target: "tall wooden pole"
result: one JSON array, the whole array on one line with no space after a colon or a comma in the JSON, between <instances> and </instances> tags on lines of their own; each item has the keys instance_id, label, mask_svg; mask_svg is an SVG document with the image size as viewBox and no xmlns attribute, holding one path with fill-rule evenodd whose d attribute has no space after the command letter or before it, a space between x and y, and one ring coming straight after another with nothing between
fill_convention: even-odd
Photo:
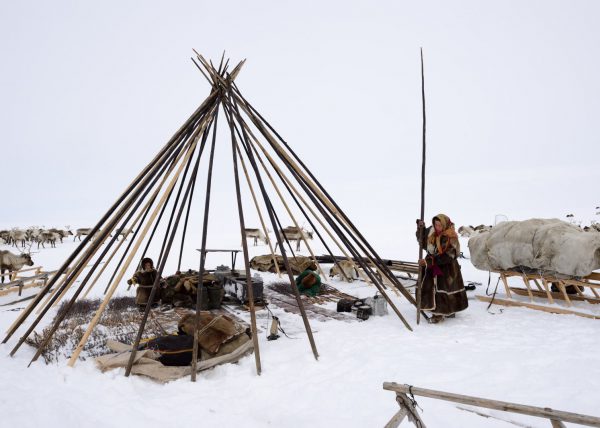
<instances>
[{"instance_id":1,"label":"tall wooden pole","mask_svg":"<svg viewBox=\"0 0 600 428\"><path fill-rule=\"evenodd\" d=\"M421 180L421 196L420 217L420 221L418 229L419 233L419 261L423 258L423 236L424 229L423 225L424 217L425 191L425 178L426 156L426 117L425 100L424 77L423 55L423 51L421 47L421 66L422 88L422 157ZM421 309L422 288L423 274L425 269L419 266L419 270L417 286L417 316L416 321L418 326L420 321Z\"/></svg>"},{"instance_id":2,"label":"tall wooden pole","mask_svg":"<svg viewBox=\"0 0 600 428\"><path fill-rule=\"evenodd\" d=\"M214 122L207 177L203 225L200 256L199 280L196 293L196 310L193 334L193 346L191 366L191 381L195 383L196 379L199 340L198 333L200 329L201 313L201 303L203 299L204 288L203 283L205 264L206 250L207 234L209 217L213 167L218 119L218 108Z\"/></svg>"},{"instance_id":3,"label":"tall wooden pole","mask_svg":"<svg viewBox=\"0 0 600 428\"><path fill-rule=\"evenodd\" d=\"M238 165L236 149L237 143L234 133L233 119L230 115L229 122L232 140L232 152L236 193L240 228L242 243L245 271L248 299L248 303L251 320L251 330L254 349L255 362L257 373L260 376L262 369L261 364L257 329L253 286L248 252L247 238L245 232L245 223L242 205Z\"/></svg>"},{"instance_id":4,"label":"tall wooden pole","mask_svg":"<svg viewBox=\"0 0 600 428\"><path fill-rule=\"evenodd\" d=\"M283 238L287 239L283 233L275 233L277 241L290 283L291 288L294 293L300 312L314 357L317 361L319 356L316 346L313 335L303 303L296 285L286 252L283 243ZM253 169L262 194L273 229L277 231L281 229L276 218L276 214L268 195L259 171L258 166L251 150L247 150L249 162ZM229 103L231 106L230 115L233 116L235 114L239 123L244 122L240 115L237 103L230 98ZM247 134L243 131L245 127L241 126L242 133L245 141L240 142L243 144L250 144Z\"/></svg>"}]
</instances>

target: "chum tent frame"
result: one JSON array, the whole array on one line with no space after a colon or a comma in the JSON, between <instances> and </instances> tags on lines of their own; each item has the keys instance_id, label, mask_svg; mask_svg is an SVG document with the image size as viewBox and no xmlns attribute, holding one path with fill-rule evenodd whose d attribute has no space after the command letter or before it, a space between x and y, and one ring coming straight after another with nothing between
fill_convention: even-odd
<instances>
[{"instance_id":1,"label":"chum tent frame","mask_svg":"<svg viewBox=\"0 0 600 428\"><path fill-rule=\"evenodd\" d=\"M13 356L45 316L74 288L64 310L57 316L30 363L36 361L80 295L87 296L126 241L117 241L118 231L132 228L134 232L122 254L104 291L105 296L67 364L73 366L106 307L134 260L141 260L156 236L159 224L166 226L157 263L157 279L152 288L149 301L153 301L167 260L171 254L177 252L173 245L176 235L181 233L181 245L178 251L178 267L179 271L202 156L208 151L208 165L204 202L199 279L201 285L204 271L218 120L225 120L229 129L244 266L248 283L250 321L257 374L262 370L258 343L254 300L252 292L248 246L245 234L245 214L241 194L240 165L278 273L289 278L315 360L319 356L311 328L290 267L288 252L295 257L292 247L283 233L274 233L286 271L280 273L267 225L275 231L282 231L282 215L275 210L273 201L279 200L295 227L301 229L290 205L298 209L334 261L338 263L332 252L332 247L339 249L347 260L357 267L363 279L375 286L407 329L413 330L386 292L391 290L402 295L417 308L416 302L345 213L283 138L242 94L235 81L246 60L230 69L224 53L217 67L195 51L195 58L191 59L211 86L210 94L135 178L9 328L2 343L6 343L31 317L30 324L9 353ZM146 305L125 374L129 375L150 310L150 305ZM192 381L196 376L197 346L193 346L195 353L192 359ZM323 274L308 240L303 240L319 270ZM198 287L197 304L198 309L204 287ZM200 324L200 311L196 311L196 333ZM393 287L384 285L382 275L386 279ZM168 213L169 200L172 207Z\"/></svg>"}]
</instances>

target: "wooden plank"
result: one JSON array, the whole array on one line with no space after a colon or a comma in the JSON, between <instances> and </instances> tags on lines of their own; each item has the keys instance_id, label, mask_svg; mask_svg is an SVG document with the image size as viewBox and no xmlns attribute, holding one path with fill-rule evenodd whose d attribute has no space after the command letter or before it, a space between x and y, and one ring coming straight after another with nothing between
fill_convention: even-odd
<instances>
[{"instance_id":1,"label":"wooden plank","mask_svg":"<svg viewBox=\"0 0 600 428\"><path fill-rule=\"evenodd\" d=\"M507 281L507 275L504 273L500 273L500 277L504 285L506 294L508 298L512 298L511 291L510 293L510 288Z\"/></svg>"},{"instance_id":2,"label":"wooden plank","mask_svg":"<svg viewBox=\"0 0 600 428\"><path fill-rule=\"evenodd\" d=\"M586 301L592 304L600 304L600 299L596 299L591 297L574 295L570 295L571 300L580 301ZM527 290L521 288L515 287L511 287L511 291L519 295L523 296L527 296ZM549 291L549 296L554 299L564 300L562 293ZM546 292L537 291L533 291L534 297L544 298L548 297ZM553 300L549 302L553 304Z\"/></svg>"},{"instance_id":3,"label":"wooden plank","mask_svg":"<svg viewBox=\"0 0 600 428\"><path fill-rule=\"evenodd\" d=\"M406 385L398 384L394 382L384 382L383 389L399 393L410 394L447 401L459 403L497 410L515 413L578 424L595 427L600 427L600 418L598 417L563 411L555 410L549 408L545 408L489 399L422 388Z\"/></svg>"},{"instance_id":4,"label":"wooden plank","mask_svg":"<svg viewBox=\"0 0 600 428\"><path fill-rule=\"evenodd\" d=\"M597 316L581 312L554 307L550 307L529 303L521 302L514 300L508 300L504 299L494 298L493 302L500 305L507 306L522 307L526 307L532 309L551 313L560 314L570 314L592 319L600 319L600 316ZM493 301L491 297L476 295L475 297L479 300L484 302L488 302Z\"/></svg>"},{"instance_id":5,"label":"wooden plank","mask_svg":"<svg viewBox=\"0 0 600 428\"><path fill-rule=\"evenodd\" d=\"M390 420L385 426L385 428L397 428L401 423L407 415L408 411L404 408L401 408Z\"/></svg>"},{"instance_id":6,"label":"wooden plank","mask_svg":"<svg viewBox=\"0 0 600 428\"><path fill-rule=\"evenodd\" d=\"M530 302L533 302L533 295L532 290L529 283L529 280L526 275L522 275L522 279L526 286Z\"/></svg>"},{"instance_id":7,"label":"wooden plank","mask_svg":"<svg viewBox=\"0 0 600 428\"><path fill-rule=\"evenodd\" d=\"M568 306L572 306L572 303L566 291L566 289L563 281L557 281L558 287L562 294Z\"/></svg>"},{"instance_id":8,"label":"wooden plank","mask_svg":"<svg viewBox=\"0 0 600 428\"><path fill-rule=\"evenodd\" d=\"M591 274L585 277L585 279L590 280L600 281L600 272L592 272Z\"/></svg>"},{"instance_id":9,"label":"wooden plank","mask_svg":"<svg viewBox=\"0 0 600 428\"><path fill-rule=\"evenodd\" d=\"M547 281L543 278L541 279L545 290L546 296L550 304L554 304L554 297L549 286L548 281Z\"/></svg>"},{"instance_id":10,"label":"wooden plank","mask_svg":"<svg viewBox=\"0 0 600 428\"><path fill-rule=\"evenodd\" d=\"M12 287L14 288L4 289L0 290L0 296L4 296L19 291L19 287ZM23 290L44 285L44 282L39 282L35 281L25 285L20 289Z\"/></svg>"}]
</instances>

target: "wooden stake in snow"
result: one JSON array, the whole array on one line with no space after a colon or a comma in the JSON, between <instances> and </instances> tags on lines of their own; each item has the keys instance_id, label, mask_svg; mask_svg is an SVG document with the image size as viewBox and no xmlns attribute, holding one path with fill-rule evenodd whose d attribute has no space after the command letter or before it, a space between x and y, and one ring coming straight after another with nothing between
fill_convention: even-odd
<instances>
[{"instance_id":1,"label":"wooden stake in snow","mask_svg":"<svg viewBox=\"0 0 600 428\"><path fill-rule=\"evenodd\" d=\"M422 156L421 179L421 196L420 217L420 221L418 229L419 233L419 253L418 260L423 259L423 246L422 246L424 227L423 228L424 215L425 193L425 176L426 154L426 118L425 101L424 78L423 51L421 47L421 66L422 88L422 123L423 127L422 134ZM419 269L416 294L417 304L417 317L416 321L418 326L420 321L421 309L421 298L423 275L424 270L421 266Z\"/></svg>"}]
</instances>

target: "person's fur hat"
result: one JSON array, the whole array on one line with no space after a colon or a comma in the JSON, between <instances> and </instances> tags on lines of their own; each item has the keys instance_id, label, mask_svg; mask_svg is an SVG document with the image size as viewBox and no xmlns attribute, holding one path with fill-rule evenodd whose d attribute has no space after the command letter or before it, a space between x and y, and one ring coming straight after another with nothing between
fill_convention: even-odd
<instances>
[{"instance_id":1,"label":"person's fur hat","mask_svg":"<svg viewBox=\"0 0 600 428\"><path fill-rule=\"evenodd\" d=\"M152 259L148 257L144 257L146 258L143 258L141 263L141 267L144 268L145 264L150 263L152 267L153 268L154 268L154 264Z\"/></svg>"}]
</instances>

